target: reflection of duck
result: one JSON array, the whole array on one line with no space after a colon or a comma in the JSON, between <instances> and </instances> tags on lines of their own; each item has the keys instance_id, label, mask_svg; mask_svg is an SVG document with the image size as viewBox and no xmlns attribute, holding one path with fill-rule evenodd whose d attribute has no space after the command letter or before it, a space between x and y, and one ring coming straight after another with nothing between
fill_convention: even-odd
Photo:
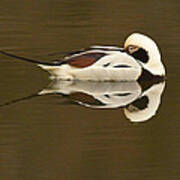
<instances>
[{"instance_id":1,"label":"reflection of duck","mask_svg":"<svg viewBox=\"0 0 180 180\"><path fill-rule=\"evenodd\" d=\"M83 106L91 108L101 108L105 109L112 108L124 108L124 112L126 116L130 121L135 122L142 122L147 120L151 118L156 112L160 104L161 100L161 96L165 86L165 82L157 82L153 85L152 82L146 82L146 84L140 84L136 82L116 82L112 83L108 82L103 82L95 83L97 82L74 81L60 81L54 80L47 88L38 93L40 95L53 94L59 94L66 95L73 101Z\"/></svg>"},{"instance_id":2,"label":"reflection of duck","mask_svg":"<svg viewBox=\"0 0 180 180\"><path fill-rule=\"evenodd\" d=\"M37 64L42 68L47 71L52 75L60 79L71 80L77 79L80 80L107 81L132 81L140 79L144 76L148 78L152 78L155 76L161 77L165 75L165 70L163 65L161 61L161 57L158 48L156 44L153 40L146 36L138 33L135 33L130 36L126 40L123 48L108 46L93 46L87 49L86 49L68 54L63 60L54 62L53 63L43 62L22 57L17 56L6 52L0 51L0 53L26 61Z\"/></svg>"}]
</instances>

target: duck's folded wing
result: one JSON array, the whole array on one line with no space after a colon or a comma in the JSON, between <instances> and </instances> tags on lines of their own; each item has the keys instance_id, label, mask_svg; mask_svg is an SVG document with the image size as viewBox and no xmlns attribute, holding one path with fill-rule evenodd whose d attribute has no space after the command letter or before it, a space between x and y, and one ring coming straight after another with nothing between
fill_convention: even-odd
<instances>
[{"instance_id":1,"label":"duck's folded wing","mask_svg":"<svg viewBox=\"0 0 180 180\"><path fill-rule=\"evenodd\" d=\"M83 53L79 55L73 56L69 58L65 61L65 64L67 64L74 67L81 68L87 67L93 64L98 61L98 60L106 55L105 53L101 52L86 52L88 53Z\"/></svg>"},{"instance_id":2,"label":"duck's folded wing","mask_svg":"<svg viewBox=\"0 0 180 180\"><path fill-rule=\"evenodd\" d=\"M75 67L82 68L87 67L93 64L103 57L107 55L108 55L123 51L121 50L123 49L116 46L101 46L97 45L95 46L90 46L90 47L83 50L77 51L75 51L71 53L66 57L65 58L65 64L68 64Z\"/></svg>"},{"instance_id":3,"label":"duck's folded wing","mask_svg":"<svg viewBox=\"0 0 180 180\"><path fill-rule=\"evenodd\" d=\"M65 55L64 60L59 61L54 61L54 63L68 64L72 66L82 68L87 67L93 64L99 60L101 58L106 55L112 54L118 52L122 52L123 50L122 48L115 46L107 46L96 45L83 49L66 53L66 57Z\"/></svg>"}]
</instances>

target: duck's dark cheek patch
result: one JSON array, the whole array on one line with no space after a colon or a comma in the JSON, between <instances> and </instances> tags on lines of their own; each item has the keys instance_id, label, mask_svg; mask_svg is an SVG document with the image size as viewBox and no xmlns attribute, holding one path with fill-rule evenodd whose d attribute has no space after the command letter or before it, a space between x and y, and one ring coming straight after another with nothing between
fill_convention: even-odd
<instances>
[{"instance_id":1,"label":"duck's dark cheek patch","mask_svg":"<svg viewBox=\"0 0 180 180\"><path fill-rule=\"evenodd\" d=\"M142 48L139 49L139 50L133 53L132 54L132 55L134 58L139 60L144 63L147 63L149 59L148 52Z\"/></svg>"}]
</instances>

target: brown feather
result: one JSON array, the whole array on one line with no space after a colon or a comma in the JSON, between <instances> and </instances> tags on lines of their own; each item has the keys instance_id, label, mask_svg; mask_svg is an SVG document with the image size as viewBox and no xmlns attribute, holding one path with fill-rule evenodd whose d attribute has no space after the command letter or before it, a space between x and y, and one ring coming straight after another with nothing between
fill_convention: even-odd
<instances>
[{"instance_id":1,"label":"brown feather","mask_svg":"<svg viewBox=\"0 0 180 180\"><path fill-rule=\"evenodd\" d=\"M93 53L88 53L80 55L70 58L66 61L66 64L68 64L74 67L80 68L84 68L89 66L93 64L106 54L105 53L95 52L91 52Z\"/></svg>"}]
</instances>

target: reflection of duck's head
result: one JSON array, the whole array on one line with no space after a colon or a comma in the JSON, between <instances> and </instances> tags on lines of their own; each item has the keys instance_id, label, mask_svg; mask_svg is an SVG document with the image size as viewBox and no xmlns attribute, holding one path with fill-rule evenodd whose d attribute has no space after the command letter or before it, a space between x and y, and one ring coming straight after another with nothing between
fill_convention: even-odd
<instances>
[{"instance_id":1,"label":"reflection of duck's head","mask_svg":"<svg viewBox=\"0 0 180 180\"><path fill-rule=\"evenodd\" d=\"M161 95L164 89L165 83L166 82L161 82L161 83L153 85L147 90L143 92L141 96L125 108L124 111L125 114L128 119L133 122L143 122L149 119L156 114L156 112L160 104L161 100Z\"/></svg>"},{"instance_id":2,"label":"reflection of duck's head","mask_svg":"<svg viewBox=\"0 0 180 180\"><path fill-rule=\"evenodd\" d=\"M161 61L161 56L158 48L155 42L150 38L142 34L136 33L131 34L126 40L124 44L124 50L130 55L136 59L142 66L145 70L149 72L153 75L161 76L165 76L165 69Z\"/></svg>"}]
</instances>

